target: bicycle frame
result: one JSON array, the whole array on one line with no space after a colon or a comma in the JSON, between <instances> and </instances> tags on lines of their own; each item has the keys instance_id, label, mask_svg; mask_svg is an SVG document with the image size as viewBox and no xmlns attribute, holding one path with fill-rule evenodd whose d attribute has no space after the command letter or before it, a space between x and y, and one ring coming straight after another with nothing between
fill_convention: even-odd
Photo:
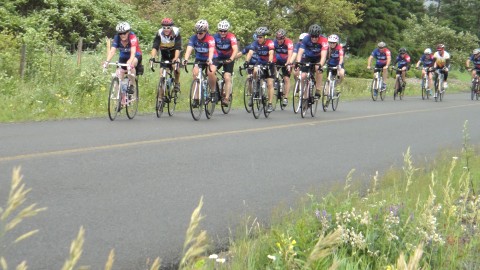
<instances>
[{"instance_id":1,"label":"bicycle frame","mask_svg":"<svg viewBox=\"0 0 480 270\"><path fill-rule=\"evenodd\" d=\"M382 88L383 80L383 68L379 68L375 67L374 70L374 77L372 81L371 88L371 92L372 100L376 102L379 93L381 100L384 100L386 90Z\"/></svg>"},{"instance_id":2,"label":"bicycle frame","mask_svg":"<svg viewBox=\"0 0 480 270\"><path fill-rule=\"evenodd\" d=\"M194 62L192 63L188 63L183 67L188 74L187 65L194 65L198 66L198 73L192 82L189 99L190 99L190 110L193 118L197 121L200 119L203 109L205 109L207 118L210 118L210 114L207 110L208 105L210 96L208 92L208 80L204 77L208 76L207 72L207 68L211 67L205 62ZM195 99L197 102L196 106L194 105Z\"/></svg>"},{"instance_id":3,"label":"bicycle frame","mask_svg":"<svg viewBox=\"0 0 480 270\"><path fill-rule=\"evenodd\" d=\"M326 111L331 101L333 111L335 111L338 105L338 101L339 97L335 92L335 89L337 81L337 67L331 67L327 67L328 73L327 78L324 84L324 93L327 92L327 94L322 97L322 100L323 110Z\"/></svg>"},{"instance_id":4,"label":"bicycle frame","mask_svg":"<svg viewBox=\"0 0 480 270\"><path fill-rule=\"evenodd\" d=\"M159 84L157 89L156 108L156 114L159 119L163 111L164 103L166 103L168 108L168 112L169 116L173 116L176 105L177 97L177 93L172 93L172 89L174 82L174 78L173 71L179 68L179 62L173 63L169 61L159 61L153 60L151 63L151 70L154 72L153 64L156 63L160 64L161 71Z\"/></svg>"},{"instance_id":5,"label":"bicycle frame","mask_svg":"<svg viewBox=\"0 0 480 270\"><path fill-rule=\"evenodd\" d=\"M434 87L435 85L435 101L441 100L440 101L444 100L443 99L444 91L443 82L444 84L444 76L443 69L436 69L435 72Z\"/></svg>"},{"instance_id":6,"label":"bicycle frame","mask_svg":"<svg viewBox=\"0 0 480 270\"><path fill-rule=\"evenodd\" d=\"M111 121L115 120L116 117L119 111L124 107L126 108L127 116L129 119L133 119L136 114L138 107L138 86L137 79L136 75L131 73L131 68L129 64L116 62L114 63L108 63L107 66L117 66L115 73L111 73L112 81L110 88L109 94L108 105L108 114ZM133 77L136 85L134 94L127 94L127 89L131 83L131 77ZM125 74L125 71L122 67L127 67L127 74ZM105 73L108 67L104 67L104 71ZM126 80L125 82L125 75L127 75ZM132 105L133 107L129 109Z\"/></svg>"},{"instance_id":7,"label":"bicycle frame","mask_svg":"<svg viewBox=\"0 0 480 270\"><path fill-rule=\"evenodd\" d=\"M252 89L252 95L251 97L253 106L252 109L253 115L255 119L258 119L261 112L263 111L266 118L268 118L269 114L266 109L268 103L267 90L268 86L267 85L267 80L265 77L266 72L268 72L268 66L260 64L254 64L254 72L255 76L253 76Z\"/></svg>"},{"instance_id":8,"label":"bicycle frame","mask_svg":"<svg viewBox=\"0 0 480 270\"><path fill-rule=\"evenodd\" d=\"M305 76L305 81L302 82L303 72L300 72L300 90L301 88L300 95L299 106L302 118L304 118L308 109L310 109L310 113L313 118L315 116L318 104L318 100L315 96L316 81L315 76L316 73L315 66L319 66L319 64L313 63L296 63L302 66L309 67L306 75Z\"/></svg>"}]
</instances>

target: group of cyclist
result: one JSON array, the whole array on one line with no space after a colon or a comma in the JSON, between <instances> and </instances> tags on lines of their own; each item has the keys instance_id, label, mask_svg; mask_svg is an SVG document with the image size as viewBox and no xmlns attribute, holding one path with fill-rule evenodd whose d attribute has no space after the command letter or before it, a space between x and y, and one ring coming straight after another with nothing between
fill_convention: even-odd
<instances>
[{"instance_id":1,"label":"group of cyclist","mask_svg":"<svg viewBox=\"0 0 480 270\"><path fill-rule=\"evenodd\" d=\"M228 106L232 82L232 76L235 60L245 54L244 67L259 65L267 65L267 71L264 75L267 83L269 101L273 100L274 90L274 79L278 68L284 81L285 89L282 100L282 105L287 106L290 86L290 79L292 71L297 77L302 70L301 80L304 84L307 71L313 71L315 75L316 88L315 97L319 98L322 94L323 66L335 67L340 83L343 79L345 74L344 63L344 50L337 34L333 34L327 37L322 34L322 28L317 24L311 25L306 33L300 34L297 44L288 38L286 30L280 28L275 32L274 39L269 39L270 30L266 27L260 27L255 30L252 43L247 45L240 52L236 37L230 30L230 23L226 20L220 21L217 26L217 33L212 35L209 31L209 23L205 20L198 20L194 26L195 33L188 40L182 64L187 64L190 57L195 53L195 64L192 74L195 79L201 69L207 67L208 83L212 92L216 91L216 70L223 67L225 84L221 99L222 105ZM159 52L163 62L169 62L161 65L160 73L165 68L173 69L175 76L174 91L180 91L180 62L182 47L182 39L179 28L175 26L173 19L165 17L161 22L162 26L155 35L150 55L150 63L152 65ZM120 51L119 62L129 64L133 74L135 74L135 68L142 63L142 53L136 36L127 22L120 22L116 27L117 34L114 36L112 46L107 56L104 67L111 61L117 49ZM445 49L445 45L439 43L434 54L430 48L425 49L424 53L416 64L416 69L423 65L422 74L428 76L430 86L432 86L432 71L444 73L444 88L449 87L447 82L450 63L450 55ZM383 70L382 74L383 80L382 90L386 90L387 71L391 63L392 55L385 42L381 41L372 52L368 59L367 68L371 69L372 60L375 59L375 68ZM400 74L405 82L405 75L411 65L411 59L405 48L400 48L392 65L397 65L397 74ZM473 62L472 79L480 70L480 49L475 49L466 63L467 68ZM273 105L269 103L266 110L269 112L273 111ZM134 91L133 83L128 89L130 94ZM301 65L297 63L309 63L312 65ZM198 106L198 96L197 103L193 102L193 106Z\"/></svg>"},{"instance_id":2,"label":"group of cyclist","mask_svg":"<svg viewBox=\"0 0 480 270\"><path fill-rule=\"evenodd\" d=\"M223 67L225 84L222 100L222 105L227 105L229 101L235 59L246 54L244 66L255 65L266 65L268 72L264 73L267 83L269 101L273 100L274 88L273 83L278 67L284 81L285 89L282 100L283 107L287 105L290 86L290 79L292 71L298 76L299 72L303 71L301 79L305 80L305 72L311 68L315 73L316 83L316 97L321 97L322 75L322 68L325 64L337 67L337 72L341 82L345 74L343 62L344 51L337 35L323 36L321 27L317 24L310 25L307 33L301 34L296 44L288 38L286 30L280 29L276 31L274 40L266 37L271 33L267 27L260 27L255 30L253 43L247 45L243 51L239 51L236 35L229 31L230 23L226 20L219 21L216 34L209 34L209 23L205 20L198 20L195 25L195 34L190 37L187 44L182 64L187 64L191 55L195 52L195 63L201 63L201 68L207 67L208 82L212 93L216 90L216 78L215 73L217 69ZM179 67L182 48L182 38L178 27L174 27L174 21L170 18L164 18L161 22L162 26L155 35L150 56L151 65L159 52L163 63L159 72L164 68L175 69L175 91L180 91L180 71ZM114 42L105 62L104 67L110 62L118 48L120 52L119 63L129 64L134 75L136 65L141 65L142 59L142 53L138 44L138 40L127 22L121 22L116 27L117 33L114 37ZM199 65L195 65L192 74L194 78L201 72ZM273 111L273 105L269 103L266 110L269 112ZM300 65L294 63L313 63L309 66ZM198 106L198 98L194 102L193 106Z\"/></svg>"}]
</instances>

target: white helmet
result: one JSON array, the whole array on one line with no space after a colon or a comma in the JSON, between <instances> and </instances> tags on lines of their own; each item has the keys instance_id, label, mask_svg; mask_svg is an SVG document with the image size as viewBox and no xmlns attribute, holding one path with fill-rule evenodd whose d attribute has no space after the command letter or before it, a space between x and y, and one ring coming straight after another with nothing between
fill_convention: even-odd
<instances>
[{"instance_id":1,"label":"white helmet","mask_svg":"<svg viewBox=\"0 0 480 270\"><path fill-rule=\"evenodd\" d=\"M473 50L473 54L476 55L480 53L480 48L475 49Z\"/></svg>"},{"instance_id":2,"label":"white helmet","mask_svg":"<svg viewBox=\"0 0 480 270\"><path fill-rule=\"evenodd\" d=\"M433 51L429 48L428 48L424 50L424 54L431 54L432 52Z\"/></svg>"},{"instance_id":3,"label":"white helmet","mask_svg":"<svg viewBox=\"0 0 480 270\"><path fill-rule=\"evenodd\" d=\"M208 31L209 26L207 21L202 19L203 20L199 20L195 25L195 29L197 32L202 31Z\"/></svg>"},{"instance_id":4,"label":"white helmet","mask_svg":"<svg viewBox=\"0 0 480 270\"><path fill-rule=\"evenodd\" d=\"M339 37L337 35L333 34L328 37L328 42L337 43L339 42Z\"/></svg>"},{"instance_id":5,"label":"white helmet","mask_svg":"<svg viewBox=\"0 0 480 270\"><path fill-rule=\"evenodd\" d=\"M219 31L228 31L229 27L230 29L230 24L227 20L223 20L218 23L217 27Z\"/></svg>"},{"instance_id":6,"label":"white helmet","mask_svg":"<svg viewBox=\"0 0 480 270\"><path fill-rule=\"evenodd\" d=\"M121 22L117 24L116 29L117 32L121 33L129 31L131 29L129 23L125 22Z\"/></svg>"},{"instance_id":7,"label":"white helmet","mask_svg":"<svg viewBox=\"0 0 480 270\"><path fill-rule=\"evenodd\" d=\"M301 35L300 33L299 40L303 40L303 38L306 38L304 37L308 35L308 33L302 33Z\"/></svg>"}]
</instances>

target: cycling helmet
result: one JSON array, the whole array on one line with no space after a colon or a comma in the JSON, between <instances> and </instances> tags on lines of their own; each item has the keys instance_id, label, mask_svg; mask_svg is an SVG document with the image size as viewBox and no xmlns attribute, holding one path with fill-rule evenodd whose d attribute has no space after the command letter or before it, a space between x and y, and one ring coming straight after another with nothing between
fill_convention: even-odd
<instances>
[{"instance_id":1,"label":"cycling helmet","mask_svg":"<svg viewBox=\"0 0 480 270\"><path fill-rule=\"evenodd\" d=\"M407 52L406 48L400 48L398 52L399 54L406 53Z\"/></svg>"},{"instance_id":2,"label":"cycling helmet","mask_svg":"<svg viewBox=\"0 0 480 270\"><path fill-rule=\"evenodd\" d=\"M443 44L438 44L437 47L437 51L443 51L445 49L445 45Z\"/></svg>"},{"instance_id":3,"label":"cycling helmet","mask_svg":"<svg viewBox=\"0 0 480 270\"><path fill-rule=\"evenodd\" d=\"M333 34L328 37L328 42L334 43L338 43L339 41L339 37L337 35Z\"/></svg>"},{"instance_id":4,"label":"cycling helmet","mask_svg":"<svg viewBox=\"0 0 480 270\"><path fill-rule=\"evenodd\" d=\"M269 32L268 28L266 27L261 27L257 28L255 32L257 35L258 36L264 36L268 34Z\"/></svg>"},{"instance_id":5,"label":"cycling helmet","mask_svg":"<svg viewBox=\"0 0 480 270\"><path fill-rule=\"evenodd\" d=\"M309 34L307 33L303 33L299 35L299 39L300 41L304 39L303 38L307 35Z\"/></svg>"},{"instance_id":6,"label":"cycling helmet","mask_svg":"<svg viewBox=\"0 0 480 270\"><path fill-rule=\"evenodd\" d=\"M424 54L431 54L432 52L433 51L429 48L427 48L426 50L425 48Z\"/></svg>"},{"instance_id":7,"label":"cycling helmet","mask_svg":"<svg viewBox=\"0 0 480 270\"><path fill-rule=\"evenodd\" d=\"M279 29L276 33L276 38L284 38L286 35L286 30L282 29Z\"/></svg>"},{"instance_id":8,"label":"cycling helmet","mask_svg":"<svg viewBox=\"0 0 480 270\"><path fill-rule=\"evenodd\" d=\"M116 31L119 33L123 33L129 31L131 29L129 23L125 22L122 22L118 23L116 27Z\"/></svg>"},{"instance_id":9,"label":"cycling helmet","mask_svg":"<svg viewBox=\"0 0 480 270\"><path fill-rule=\"evenodd\" d=\"M480 53L480 48L475 49L473 50L473 54L476 55Z\"/></svg>"},{"instance_id":10,"label":"cycling helmet","mask_svg":"<svg viewBox=\"0 0 480 270\"><path fill-rule=\"evenodd\" d=\"M386 47L386 43L382 41L377 44L378 48L382 48Z\"/></svg>"},{"instance_id":11,"label":"cycling helmet","mask_svg":"<svg viewBox=\"0 0 480 270\"><path fill-rule=\"evenodd\" d=\"M219 31L228 31L229 27L230 29L230 24L227 20L223 20L218 23L217 27Z\"/></svg>"},{"instance_id":12,"label":"cycling helmet","mask_svg":"<svg viewBox=\"0 0 480 270\"><path fill-rule=\"evenodd\" d=\"M164 18L163 20L162 18L161 25L164 26L170 26L174 25L174 23L173 19L169 18Z\"/></svg>"},{"instance_id":13,"label":"cycling helmet","mask_svg":"<svg viewBox=\"0 0 480 270\"><path fill-rule=\"evenodd\" d=\"M195 25L195 28L196 32L207 31L208 31L209 26L207 21L202 19L202 20L197 21Z\"/></svg>"},{"instance_id":14,"label":"cycling helmet","mask_svg":"<svg viewBox=\"0 0 480 270\"><path fill-rule=\"evenodd\" d=\"M310 26L308 32L310 35L314 35L319 36L321 33L322 29L318 24L314 24Z\"/></svg>"}]
</instances>

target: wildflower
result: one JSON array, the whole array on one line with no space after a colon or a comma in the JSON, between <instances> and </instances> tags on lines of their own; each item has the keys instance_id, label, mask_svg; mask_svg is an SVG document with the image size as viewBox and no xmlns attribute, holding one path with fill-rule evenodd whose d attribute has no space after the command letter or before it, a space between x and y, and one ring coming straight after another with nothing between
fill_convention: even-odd
<instances>
[{"instance_id":1,"label":"wildflower","mask_svg":"<svg viewBox=\"0 0 480 270\"><path fill-rule=\"evenodd\" d=\"M454 160L457 160L459 158L455 156L451 158Z\"/></svg>"},{"instance_id":2,"label":"wildflower","mask_svg":"<svg viewBox=\"0 0 480 270\"><path fill-rule=\"evenodd\" d=\"M209 259L218 259L218 255L217 254L213 254L209 256Z\"/></svg>"},{"instance_id":3,"label":"wildflower","mask_svg":"<svg viewBox=\"0 0 480 270\"><path fill-rule=\"evenodd\" d=\"M276 259L277 258L273 255L267 255L267 258L272 259L270 260L275 261Z\"/></svg>"},{"instance_id":4,"label":"wildflower","mask_svg":"<svg viewBox=\"0 0 480 270\"><path fill-rule=\"evenodd\" d=\"M224 258L219 258L215 260L217 261L215 262L224 263L225 263L226 259Z\"/></svg>"}]
</instances>

